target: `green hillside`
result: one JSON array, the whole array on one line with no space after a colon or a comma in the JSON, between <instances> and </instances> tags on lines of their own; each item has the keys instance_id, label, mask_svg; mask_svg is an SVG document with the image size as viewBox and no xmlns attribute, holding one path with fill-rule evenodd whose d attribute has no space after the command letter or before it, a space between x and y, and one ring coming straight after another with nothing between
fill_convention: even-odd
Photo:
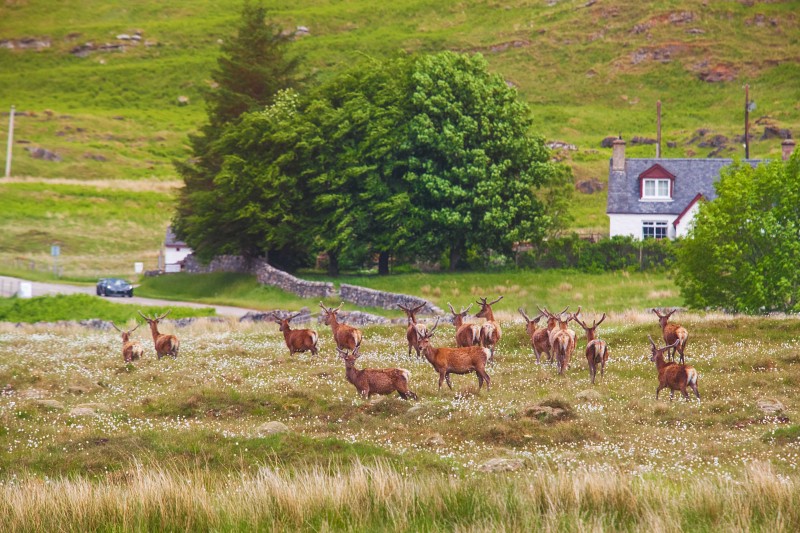
<instances>
[{"instance_id":1,"label":"green hillside","mask_svg":"<svg viewBox=\"0 0 800 533\"><path fill-rule=\"evenodd\" d=\"M800 133L800 2L709 1L701 3L675 0L667 2L538 0L468 1L399 0L394 2L300 0L296 2L265 1L275 21L288 31L306 28L297 38L292 51L302 57L304 73L319 79L366 57L383 57L403 51L438 51L443 49L484 53L493 69L518 88L523 98L531 104L537 129L549 139L575 146L559 155L572 163L577 181L589 179L606 180L610 150L599 146L604 136L623 134L631 156L654 155L654 146L632 143L634 136L655 138L655 101L662 100L665 157L706 157L714 150L719 157L743 156L741 141L733 138L743 133L744 84L749 84L758 108L751 116L752 157L779 157L780 138L763 138L767 127ZM73 0L31 2L20 0L0 3L0 112L17 105L13 175L84 180L178 180L170 161L187 156L186 136L200 125L205 117L202 93L218 53L219 41L234 33L241 1L200 0L177 6L157 1ZM575 204L576 230L607 232L604 192L579 196ZM60 163L33 158L24 149L43 147L61 156ZM718 134L723 147L699 145ZM0 140L5 148L8 127L3 117ZM178 105L180 96L188 97L188 105Z\"/></svg>"}]
</instances>

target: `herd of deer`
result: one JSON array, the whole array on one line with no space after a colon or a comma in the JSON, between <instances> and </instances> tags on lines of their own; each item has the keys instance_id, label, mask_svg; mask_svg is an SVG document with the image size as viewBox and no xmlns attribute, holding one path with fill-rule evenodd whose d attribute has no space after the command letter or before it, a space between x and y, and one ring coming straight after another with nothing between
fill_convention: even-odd
<instances>
[{"instance_id":1,"label":"herd of deer","mask_svg":"<svg viewBox=\"0 0 800 533\"><path fill-rule=\"evenodd\" d=\"M465 322L472 304L458 312L448 303L455 328L455 347L433 347L430 341L439 325L439 316L430 330L415 317L426 304L414 307L398 306L407 315L408 356L414 350L417 356L427 359L439 376L439 390L444 382L452 389L450 374L476 373L479 391L485 381L488 391L492 382L485 367L494 360L494 354L502 334L501 326L494 318L492 306L501 300L501 296L492 302L483 297L476 303L482 308L473 316L486 319L483 324ZM556 314L539 307L539 315L531 319L521 307L518 311L525 320L527 333L538 364L545 353L549 363L555 360L560 375L568 368L576 346L576 333L567 326L570 321L576 322L586 333L587 344L585 351L591 381L594 385L598 366L602 378L609 355L608 343L597 336L597 328L607 318L605 313L590 325L579 317L581 308L574 313L567 313L568 307ZM355 367L363 337L360 329L338 322L337 315L343 304L335 308L327 308L320 302L324 315L324 324L331 327L338 355L345 362L346 378L366 400L373 394L389 394L396 392L404 399L416 399L417 395L409 389L410 371L401 368L359 369ZM698 372L683 361L689 332L682 326L668 321L675 310L664 313L651 309L658 317L666 347L658 348L650 335L651 359L657 367L659 383L656 392L656 400L662 389L669 388L671 400L676 389L688 400L687 386L700 399L697 386ZM281 318L273 313L270 317L278 324L291 355L308 351L313 355L318 355L318 333L311 329L291 329L290 322L298 313ZM159 333L158 324L170 311L158 316L149 317L139 312L150 327L157 358L167 355L177 358L180 343L176 336ZM130 341L130 335L140 326L124 331L112 324L122 335L124 362L131 362L142 357L144 348L136 341ZM541 318L546 318L546 326L538 326ZM677 352L681 363L673 362Z\"/></svg>"}]
</instances>

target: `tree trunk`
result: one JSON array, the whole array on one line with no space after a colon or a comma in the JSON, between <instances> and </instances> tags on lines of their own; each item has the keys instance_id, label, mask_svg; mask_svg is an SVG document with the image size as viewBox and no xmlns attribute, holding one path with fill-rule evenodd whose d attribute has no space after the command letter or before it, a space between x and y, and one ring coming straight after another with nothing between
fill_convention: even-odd
<instances>
[{"instance_id":1,"label":"tree trunk","mask_svg":"<svg viewBox=\"0 0 800 533\"><path fill-rule=\"evenodd\" d=\"M460 247L454 244L450 249L450 259L449 272L455 272L459 261L461 257L461 252Z\"/></svg>"},{"instance_id":2,"label":"tree trunk","mask_svg":"<svg viewBox=\"0 0 800 533\"><path fill-rule=\"evenodd\" d=\"M382 251L379 253L378 268L378 275L389 275L389 265L390 253L387 251Z\"/></svg>"},{"instance_id":3,"label":"tree trunk","mask_svg":"<svg viewBox=\"0 0 800 533\"><path fill-rule=\"evenodd\" d=\"M332 277L338 277L339 271L338 253L333 252L328 250L328 275Z\"/></svg>"}]
</instances>

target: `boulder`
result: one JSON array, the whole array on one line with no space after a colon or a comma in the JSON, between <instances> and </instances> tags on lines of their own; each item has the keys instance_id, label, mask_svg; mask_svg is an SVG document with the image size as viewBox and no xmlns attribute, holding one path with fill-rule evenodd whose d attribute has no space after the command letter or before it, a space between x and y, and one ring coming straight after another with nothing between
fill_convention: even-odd
<instances>
[{"instance_id":1,"label":"boulder","mask_svg":"<svg viewBox=\"0 0 800 533\"><path fill-rule=\"evenodd\" d=\"M591 403L599 403L601 399L601 394L596 390L592 389L588 389L580 392L576 394L576 399L586 402Z\"/></svg>"},{"instance_id":2,"label":"boulder","mask_svg":"<svg viewBox=\"0 0 800 533\"><path fill-rule=\"evenodd\" d=\"M63 410L64 408L63 403L56 400L48 399L40 399L33 402L38 406L46 410Z\"/></svg>"},{"instance_id":3,"label":"boulder","mask_svg":"<svg viewBox=\"0 0 800 533\"><path fill-rule=\"evenodd\" d=\"M483 463L476 468L479 470L485 472L493 472L516 471L522 469L525 464L522 459L514 458L493 458Z\"/></svg>"},{"instance_id":4,"label":"boulder","mask_svg":"<svg viewBox=\"0 0 800 533\"><path fill-rule=\"evenodd\" d=\"M69 416L96 416L96 411L89 407L75 407L69 411Z\"/></svg>"},{"instance_id":5,"label":"boulder","mask_svg":"<svg viewBox=\"0 0 800 533\"><path fill-rule=\"evenodd\" d=\"M769 398L762 398L757 401L757 405L759 409L763 412L768 415L772 415L777 414L783 412L786 408L784 404L778 400Z\"/></svg>"},{"instance_id":6,"label":"boulder","mask_svg":"<svg viewBox=\"0 0 800 533\"><path fill-rule=\"evenodd\" d=\"M264 424L257 429L258 434L265 436L276 434L288 433L290 431L287 425L281 422L277 421L271 421Z\"/></svg>"}]
</instances>

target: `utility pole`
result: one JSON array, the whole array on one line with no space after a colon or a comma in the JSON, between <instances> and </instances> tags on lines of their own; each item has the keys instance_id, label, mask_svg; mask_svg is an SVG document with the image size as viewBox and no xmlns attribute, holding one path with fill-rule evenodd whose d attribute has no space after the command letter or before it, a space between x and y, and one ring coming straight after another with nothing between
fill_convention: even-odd
<instances>
[{"instance_id":1,"label":"utility pole","mask_svg":"<svg viewBox=\"0 0 800 533\"><path fill-rule=\"evenodd\" d=\"M7 148L7 152L5 172L5 177L8 178L10 177L11 164L12 152L13 134L14 124L15 106L12 105L9 116L9 128Z\"/></svg>"},{"instance_id":2,"label":"utility pole","mask_svg":"<svg viewBox=\"0 0 800 533\"><path fill-rule=\"evenodd\" d=\"M661 145L662 141L661 136L661 103L659 99L657 102L657 132L656 155L657 159L661 158Z\"/></svg>"},{"instance_id":3,"label":"utility pole","mask_svg":"<svg viewBox=\"0 0 800 533\"><path fill-rule=\"evenodd\" d=\"M749 113L750 109L749 92L749 84L745 84L745 131L744 135L745 139L745 159L750 159L749 150Z\"/></svg>"}]
</instances>

